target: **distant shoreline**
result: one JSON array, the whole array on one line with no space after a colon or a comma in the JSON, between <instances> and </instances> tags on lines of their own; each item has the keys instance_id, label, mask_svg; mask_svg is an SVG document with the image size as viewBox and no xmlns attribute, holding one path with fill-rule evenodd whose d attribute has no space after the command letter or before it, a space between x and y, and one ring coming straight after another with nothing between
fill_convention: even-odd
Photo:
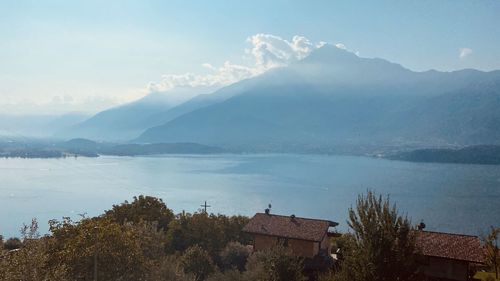
<instances>
[{"instance_id":1,"label":"distant shoreline","mask_svg":"<svg viewBox=\"0 0 500 281\"><path fill-rule=\"evenodd\" d=\"M478 145L474 146L470 146L458 149L448 149L444 148L440 149L418 149L409 151L397 152L382 156L382 158L393 160L424 163L444 163L467 164L494 165L500 165L500 145Z\"/></svg>"},{"instance_id":2,"label":"distant shoreline","mask_svg":"<svg viewBox=\"0 0 500 281\"><path fill-rule=\"evenodd\" d=\"M347 149L343 147L309 148L305 147L301 149L297 147L293 147L288 150L284 147L274 150L261 151L257 148L225 148L195 143L164 143L142 144L125 144L97 142L85 139L73 139L65 142L20 143L0 143L0 158L46 159L76 158L81 157L94 158L102 156L115 156L120 157L176 155L209 155L232 154L295 154L318 155L359 156L390 160L424 163L446 163L492 165L500 165L500 145L478 145L459 148L432 148L418 149L390 147L376 148L362 148L358 151L354 148Z\"/></svg>"}]
</instances>

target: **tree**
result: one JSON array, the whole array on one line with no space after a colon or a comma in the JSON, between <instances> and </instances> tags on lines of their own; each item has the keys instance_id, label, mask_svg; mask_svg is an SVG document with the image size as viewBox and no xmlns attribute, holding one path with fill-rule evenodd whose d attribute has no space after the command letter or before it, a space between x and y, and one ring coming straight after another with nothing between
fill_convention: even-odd
<instances>
[{"instance_id":1,"label":"tree","mask_svg":"<svg viewBox=\"0 0 500 281\"><path fill-rule=\"evenodd\" d=\"M239 270L240 272L244 270L248 258L250 254L250 250L245 246L238 242L230 242L222 251L220 254L220 257L224 270L228 270L235 269Z\"/></svg>"},{"instance_id":2,"label":"tree","mask_svg":"<svg viewBox=\"0 0 500 281\"><path fill-rule=\"evenodd\" d=\"M258 280L256 279L248 279L247 275L243 272L241 272L236 269L232 269L234 270L227 270L223 272L218 272L210 276L207 280L208 281L249 281Z\"/></svg>"},{"instance_id":3,"label":"tree","mask_svg":"<svg viewBox=\"0 0 500 281\"><path fill-rule=\"evenodd\" d=\"M248 217L238 216L227 217L229 216L201 213L181 213L169 224L167 233L168 247L170 253L183 252L191 246L198 245L207 251L213 260L218 261L220 252L229 242L234 241L242 243L248 243L250 239L247 234L242 233L241 230L248 221Z\"/></svg>"},{"instance_id":4,"label":"tree","mask_svg":"<svg viewBox=\"0 0 500 281\"><path fill-rule=\"evenodd\" d=\"M110 217L115 221L121 224L125 224L127 222L139 223L141 221L152 222L156 222L159 229L167 230L167 227L174 217L173 213L161 199L149 196L140 195L140 196L134 198L133 202L130 203L127 201L119 205L114 205L111 210L106 211L106 216Z\"/></svg>"},{"instance_id":5,"label":"tree","mask_svg":"<svg viewBox=\"0 0 500 281\"><path fill-rule=\"evenodd\" d=\"M278 246L266 251L257 252L250 256L247 265L247 271L245 274L248 280L275 281L301 281L306 279L302 272L303 268L302 259L295 256L288 250L283 247L278 245Z\"/></svg>"},{"instance_id":6,"label":"tree","mask_svg":"<svg viewBox=\"0 0 500 281\"><path fill-rule=\"evenodd\" d=\"M179 262L177 257L172 255L173 256L167 256L162 258L159 263L152 267L148 274L148 278L145 280L152 281L196 281L192 275L183 273L183 270L179 270Z\"/></svg>"},{"instance_id":7,"label":"tree","mask_svg":"<svg viewBox=\"0 0 500 281\"><path fill-rule=\"evenodd\" d=\"M200 281L204 280L211 274L215 272L215 266L207 251L206 251L199 246L195 245L187 249L183 256L181 258L181 265L183 269L186 274L193 274L196 281Z\"/></svg>"},{"instance_id":8,"label":"tree","mask_svg":"<svg viewBox=\"0 0 500 281\"><path fill-rule=\"evenodd\" d=\"M395 205L391 205L389 197L384 199L380 196L376 196L373 192L369 191L366 196L360 195L357 200L356 208L350 208L348 224L353 233L344 237L344 259L339 273L335 275L335 280L343 280L362 281L367 280L382 281L411 280L416 278L418 266L415 260L416 249L415 244L415 234L408 218L400 216Z\"/></svg>"},{"instance_id":9,"label":"tree","mask_svg":"<svg viewBox=\"0 0 500 281\"><path fill-rule=\"evenodd\" d=\"M4 246L3 244L4 249L9 251L18 249L22 247L22 242L19 238L15 237L11 237L5 241Z\"/></svg>"},{"instance_id":10,"label":"tree","mask_svg":"<svg viewBox=\"0 0 500 281\"><path fill-rule=\"evenodd\" d=\"M35 218L33 219L30 225L24 225L21 229L22 247L15 251L8 253L0 259L0 280L45 281L63 281L70 280L67 276L66 271L64 267L54 268L48 268L47 263L49 258L47 253L48 237L40 237L38 230L38 224Z\"/></svg>"},{"instance_id":11,"label":"tree","mask_svg":"<svg viewBox=\"0 0 500 281\"><path fill-rule=\"evenodd\" d=\"M500 234L500 228L497 228L491 227L491 231L484 240L484 244L486 251L486 262L489 267L493 270L494 270L496 275L496 279L498 279L498 273L500 265L500 258L498 244L498 238Z\"/></svg>"},{"instance_id":12,"label":"tree","mask_svg":"<svg viewBox=\"0 0 500 281\"><path fill-rule=\"evenodd\" d=\"M52 232L48 252L50 258L48 264L54 268L65 266L73 280L92 280L96 259L98 280L141 280L148 270L145 256L141 248L141 238L135 227L128 225L121 225L106 217L99 217L90 219L83 219L79 222L74 222L67 218L62 221L50 221L50 231Z\"/></svg>"}]
</instances>

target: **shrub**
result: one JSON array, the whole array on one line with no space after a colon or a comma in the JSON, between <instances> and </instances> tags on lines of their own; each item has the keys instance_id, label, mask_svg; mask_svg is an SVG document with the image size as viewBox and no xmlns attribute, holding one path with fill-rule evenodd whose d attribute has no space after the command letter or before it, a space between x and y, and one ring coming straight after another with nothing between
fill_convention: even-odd
<instances>
[{"instance_id":1,"label":"shrub","mask_svg":"<svg viewBox=\"0 0 500 281\"><path fill-rule=\"evenodd\" d=\"M178 260L176 256L167 256L162 258L160 262L156 265L152 267L148 275L147 280L150 281L157 281L161 280L170 281L194 281L194 276L186 274L181 270L179 270L179 264Z\"/></svg>"},{"instance_id":2,"label":"shrub","mask_svg":"<svg viewBox=\"0 0 500 281\"><path fill-rule=\"evenodd\" d=\"M240 271L240 272L244 270L248 258L250 254L250 250L245 246L238 242L230 242L222 251L220 254L220 257L224 270L236 269Z\"/></svg>"},{"instance_id":3,"label":"shrub","mask_svg":"<svg viewBox=\"0 0 500 281\"><path fill-rule=\"evenodd\" d=\"M306 279L302 272L303 268L302 259L295 256L288 250L281 246L274 247L275 248L265 251L255 253L249 257L247 265L247 271L245 274L249 280L276 281L301 281Z\"/></svg>"},{"instance_id":4,"label":"shrub","mask_svg":"<svg viewBox=\"0 0 500 281\"><path fill-rule=\"evenodd\" d=\"M185 274L193 274L196 281L200 281L204 280L211 274L215 272L215 266L212 260L207 252L199 246L195 245L187 249L182 257L180 262Z\"/></svg>"},{"instance_id":5,"label":"shrub","mask_svg":"<svg viewBox=\"0 0 500 281\"><path fill-rule=\"evenodd\" d=\"M7 239L4 244L4 249L9 250L13 250L18 249L22 247L22 242L20 239L16 237L12 237L12 238Z\"/></svg>"}]
</instances>

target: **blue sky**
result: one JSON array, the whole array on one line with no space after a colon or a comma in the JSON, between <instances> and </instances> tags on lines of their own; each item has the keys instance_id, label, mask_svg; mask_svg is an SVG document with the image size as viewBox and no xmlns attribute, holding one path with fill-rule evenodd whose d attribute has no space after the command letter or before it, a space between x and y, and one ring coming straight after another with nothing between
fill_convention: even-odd
<instances>
[{"instance_id":1,"label":"blue sky","mask_svg":"<svg viewBox=\"0 0 500 281\"><path fill-rule=\"evenodd\" d=\"M253 65L252 56L244 49L252 49L252 43L246 39L256 34L272 34L290 42L295 35L306 37L314 44L324 41L343 44L363 57L381 57L419 71L431 69L450 70L469 68L488 70L500 69L500 1L463 1L459 0L439 1L254 1L89 1L33 1L13 0L0 2L0 112L70 111L74 110L95 111L114 104L132 100L146 94L148 83L162 81L162 75L191 73L203 75L211 72L211 68L201 66L207 63L218 69L227 61L237 65Z\"/></svg>"}]
</instances>

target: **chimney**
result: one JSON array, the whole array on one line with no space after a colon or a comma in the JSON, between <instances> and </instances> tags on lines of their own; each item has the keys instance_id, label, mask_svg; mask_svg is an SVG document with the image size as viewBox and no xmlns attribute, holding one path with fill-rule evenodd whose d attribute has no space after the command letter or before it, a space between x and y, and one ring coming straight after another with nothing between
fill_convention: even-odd
<instances>
[{"instance_id":1,"label":"chimney","mask_svg":"<svg viewBox=\"0 0 500 281\"><path fill-rule=\"evenodd\" d=\"M265 213L268 215L270 215L271 207L272 207L271 204L268 204L268 208L265 209Z\"/></svg>"},{"instance_id":2,"label":"chimney","mask_svg":"<svg viewBox=\"0 0 500 281\"><path fill-rule=\"evenodd\" d=\"M423 231L424 230L426 226L424 222L423 223L423 219L417 226L417 228L419 231Z\"/></svg>"}]
</instances>

